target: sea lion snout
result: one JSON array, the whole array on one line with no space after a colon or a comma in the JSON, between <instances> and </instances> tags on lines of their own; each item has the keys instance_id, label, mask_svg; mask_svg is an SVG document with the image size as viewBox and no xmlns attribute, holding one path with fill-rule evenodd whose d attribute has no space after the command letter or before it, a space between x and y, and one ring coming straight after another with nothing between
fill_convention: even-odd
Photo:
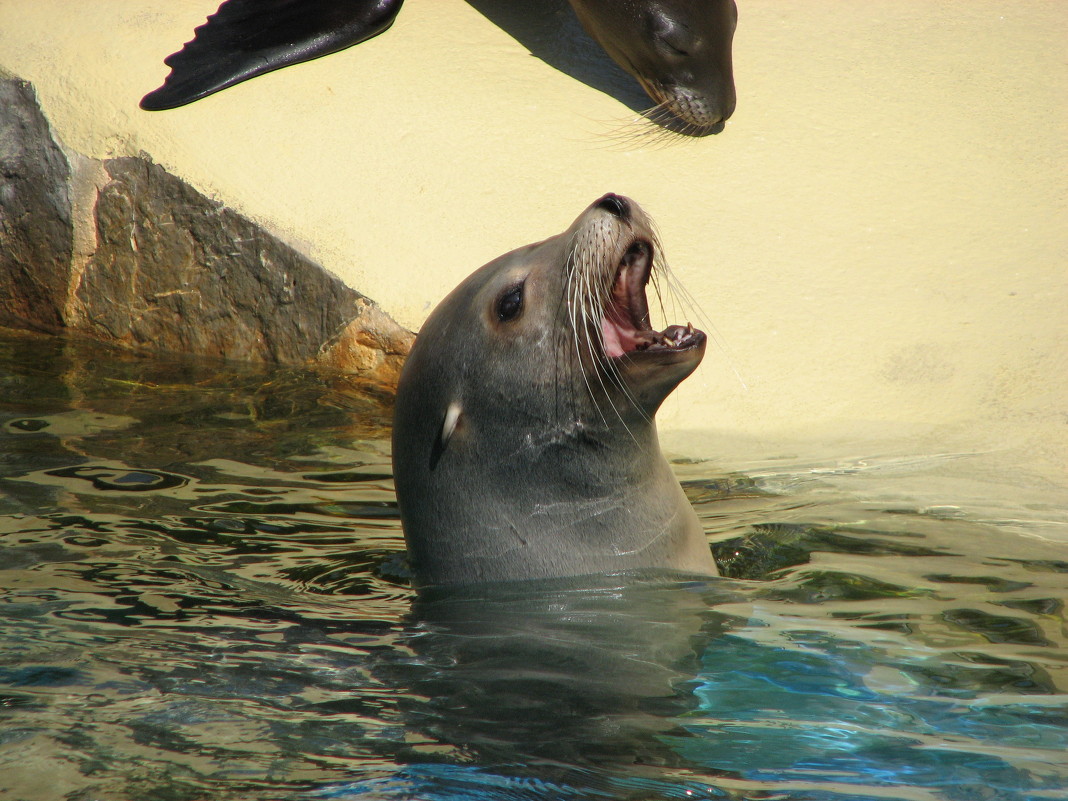
<instances>
[{"instance_id":1,"label":"sea lion snout","mask_svg":"<svg viewBox=\"0 0 1068 801\"><path fill-rule=\"evenodd\" d=\"M658 105L646 113L650 119L680 133L698 136L719 132L735 110L736 94L733 75L732 44L737 22L737 8L734 0L644 0L623 4L615 0L570 0L584 26L620 66L633 76Z\"/></svg>"},{"instance_id":2,"label":"sea lion snout","mask_svg":"<svg viewBox=\"0 0 1068 801\"><path fill-rule=\"evenodd\" d=\"M651 220L636 202L611 192L594 203L572 226L566 262L569 268L568 287L589 290L569 292L569 306L582 312L571 316L586 321L584 367L587 373L600 372L599 382L607 387L623 384L625 398L619 405L634 407L640 414L652 416L665 397L702 361L707 336L689 323L670 325L660 332L652 328L647 290L656 273L667 273L667 266Z\"/></svg>"}]
</instances>

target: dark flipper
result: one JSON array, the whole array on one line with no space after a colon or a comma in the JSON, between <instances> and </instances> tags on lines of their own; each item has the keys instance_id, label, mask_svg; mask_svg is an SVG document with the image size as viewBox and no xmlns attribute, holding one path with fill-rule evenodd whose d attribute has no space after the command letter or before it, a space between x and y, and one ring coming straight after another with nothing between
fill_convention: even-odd
<instances>
[{"instance_id":1,"label":"dark flipper","mask_svg":"<svg viewBox=\"0 0 1068 801\"><path fill-rule=\"evenodd\" d=\"M139 105L145 110L164 110L184 105L257 75L344 49L381 33L391 25L404 0L226 0L203 26L196 28L194 39L163 61L173 69L162 86L144 97Z\"/></svg>"}]
</instances>

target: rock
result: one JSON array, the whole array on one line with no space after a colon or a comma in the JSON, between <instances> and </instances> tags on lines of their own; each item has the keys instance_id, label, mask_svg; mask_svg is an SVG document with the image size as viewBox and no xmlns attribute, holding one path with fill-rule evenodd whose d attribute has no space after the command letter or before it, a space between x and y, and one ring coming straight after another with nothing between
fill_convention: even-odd
<instances>
[{"instance_id":1,"label":"rock","mask_svg":"<svg viewBox=\"0 0 1068 801\"><path fill-rule=\"evenodd\" d=\"M78 214L71 214L72 170L51 135L30 86L20 80L0 78L0 283L0 325L81 336L134 348L285 365L323 365L394 386L413 337L371 301L249 220L203 195L147 158L77 159Z\"/></svg>"},{"instance_id":2,"label":"rock","mask_svg":"<svg viewBox=\"0 0 1068 801\"><path fill-rule=\"evenodd\" d=\"M232 359L283 364L306 364L329 352L331 366L360 372L395 371L385 363L406 353L406 333L366 298L242 216L203 196L156 165L139 158L119 158L103 163L110 179L98 194L95 217L97 247L81 274L71 307L78 329L92 332L94 338L141 348L154 348ZM332 346L338 341L354 339L349 329L365 330L364 348L352 358L340 357ZM367 353L367 345L379 355Z\"/></svg>"},{"instance_id":3,"label":"rock","mask_svg":"<svg viewBox=\"0 0 1068 801\"><path fill-rule=\"evenodd\" d=\"M54 333L64 329L63 310L70 278L73 232L69 187L70 171L67 160L52 138L31 86L26 82L0 74L0 326Z\"/></svg>"}]
</instances>

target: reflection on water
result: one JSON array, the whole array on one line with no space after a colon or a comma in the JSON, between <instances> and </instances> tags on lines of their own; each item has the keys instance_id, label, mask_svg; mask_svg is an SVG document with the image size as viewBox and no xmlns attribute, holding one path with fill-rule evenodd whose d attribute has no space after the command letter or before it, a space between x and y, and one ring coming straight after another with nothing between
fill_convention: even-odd
<instances>
[{"instance_id":1,"label":"reflection on water","mask_svg":"<svg viewBox=\"0 0 1068 801\"><path fill-rule=\"evenodd\" d=\"M409 587L389 469L387 409L375 389L301 372L144 361L102 350L13 337L0 344L0 798L25 799L646 799L1055 799L1068 792L1068 653L1063 605L1068 578L1063 511L1043 489L991 488L935 459L814 469L756 467L745 476L724 476L710 463L677 465L710 534L725 579L701 583L651 576L490 588L416 598Z\"/></svg>"}]
</instances>

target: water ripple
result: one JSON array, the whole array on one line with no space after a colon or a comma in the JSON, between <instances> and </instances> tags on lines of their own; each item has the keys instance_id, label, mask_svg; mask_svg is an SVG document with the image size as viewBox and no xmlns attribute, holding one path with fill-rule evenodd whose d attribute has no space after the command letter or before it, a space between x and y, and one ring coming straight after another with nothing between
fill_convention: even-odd
<instances>
[{"instance_id":1,"label":"water ripple","mask_svg":"<svg viewBox=\"0 0 1068 801\"><path fill-rule=\"evenodd\" d=\"M1068 791L1068 694L1064 602L1068 564L1048 532L1061 524L1054 502L979 497L966 481L955 496L949 471L921 498L901 491L902 476L931 462L860 460L836 468L756 469L749 475L721 475L710 462L675 465L709 535L725 579L705 583L619 577L417 596L411 587L389 465L387 397L341 376L140 359L51 340L0 339L0 762L0 795L31 801L50 799L491 799L788 798L798 801L1058 798Z\"/></svg>"}]
</instances>

